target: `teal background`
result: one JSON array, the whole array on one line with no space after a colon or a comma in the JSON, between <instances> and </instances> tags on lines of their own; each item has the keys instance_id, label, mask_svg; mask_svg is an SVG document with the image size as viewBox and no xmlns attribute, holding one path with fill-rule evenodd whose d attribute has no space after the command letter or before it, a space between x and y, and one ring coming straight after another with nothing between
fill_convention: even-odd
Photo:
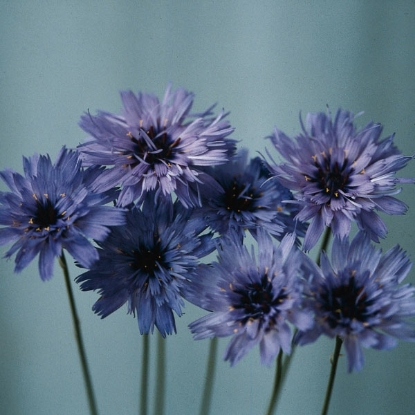
<instances>
[{"instance_id":1,"label":"teal background","mask_svg":"<svg viewBox=\"0 0 415 415\"><path fill-rule=\"evenodd\" d=\"M264 139L276 125L290 135L299 131L298 114L325 110L327 103L334 112L340 106L356 113L366 111L357 121L362 125L371 120L383 123L385 136L396 131L396 142L405 155L414 155L415 97L415 3L411 1L193 1L0 1L0 170L9 167L22 172L21 156L47 152L54 158L61 146L75 147L85 137L77 122L84 111L102 109L119 113L121 107L118 91L125 89L163 94L169 80L175 87L182 86L196 94L195 110L203 110L212 103L231 111L230 119L241 146L249 147L252 155L270 146ZM0 261L0 415L87 414L87 406L63 278L57 264L53 280L43 283L38 276L36 262L19 275L13 274L13 261ZM101 415L138 414L141 342L136 322L123 308L102 321L90 311L97 294L81 292L74 287ZM331 408L331 414L384 414L407 415L415 412L415 344L401 343L395 350L387 352L367 350L365 367L361 373L347 374L344 357L340 361ZM192 340L186 325L204 313L186 305L186 314L177 321L178 334L167 339L168 366L166 414L197 414L203 383L208 342ZM263 414L271 390L274 369L261 366L256 348L234 368L219 360L211 414ZM313 345L297 349L278 412L283 415L320 413L334 342L321 338ZM415 188L407 185L400 197L411 207L406 217L386 217L390 236L380 244L385 249L398 243L414 257L414 222ZM415 176L415 166L412 162L400 176ZM153 337L151 353L152 368L156 351ZM151 379L151 403L154 398L154 375ZM221 339L221 354L229 339ZM79 270L71 266L71 273L74 278ZM408 278L415 282L415 269Z\"/></svg>"}]
</instances>

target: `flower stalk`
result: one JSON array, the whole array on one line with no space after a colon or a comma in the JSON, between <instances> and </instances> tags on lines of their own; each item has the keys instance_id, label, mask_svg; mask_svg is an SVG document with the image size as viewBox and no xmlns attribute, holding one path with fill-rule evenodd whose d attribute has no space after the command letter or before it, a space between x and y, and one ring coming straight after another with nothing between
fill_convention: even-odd
<instances>
[{"instance_id":1,"label":"flower stalk","mask_svg":"<svg viewBox=\"0 0 415 415\"><path fill-rule=\"evenodd\" d=\"M147 415L148 397L148 389L149 367L149 334L143 334L142 337L143 342L141 373L141 380L140 401L140 415Z\"/></svg>"},{"instance_id":2,"label":"flower stalk","mask_svg":"<svg viewBox=\"0 0 415 415\"><path fill-rule=\"evenodd\" d=\"M157 343L158 353L157 358L156 381L154 399L154 414L159 415L164 414L165 398L165 390L166 368L166 341L164 337L163 338L159 332L157 335Z\"/></svg>"},{"instance_id":3,"label":"flower stalk","mask_svg":"<svg viewBox=\"0 0 415 415\"><path fill-rule=\"evenodd\" d=\"M276 371L274 379L274 383L273 390L269 403L267 411L267 415L272 415L277 407L278 400L280 395L280 391L285 380L285 377L288 372L289 368L296 346L295 341L294 343L295 336L298 330L295 330L293 337L291 352L290 354L283 357L282 349L280 351L277 358ZM320 259L321 253L326 251L330 240L331 234L331 230L328 226L324 232L323 239L316 260L316 264L320 266Z\"/></svg>"},{"instance_id":4,"label":"flower stalk","mask_svg":"<svg viewBox=\"0 0 415 415\"><path fill-rule=\"evenodd\" d=\"M59 258L59 263L63 271L66 286L69 300L70 306L74 329L74 332L81 364L89 406L90 415L98 415L98 412L91 377L89 371L86 354L85 350L80 326L80 322L77 311L74 298L66 259L63 252Z\"/></svg>"},{"instance_id":5,"label":"flower stalk","mask_svg":"<svg viewBox=\"0 0 415 415\"><path fill-rule=\"evenodd\" d=\"M281 349L276 360L276 369L275 374L273 391L271 396L266 414L268 415L272 415L274 412L277 405L279 393L281 389L281 386L283 378L282 374L283 370L283 366L282 362L283 358L283 353Z\"/></svg>"},{"instance_id":6,"label":"flower stalk","mask_svg":"<svg viewBox=\"0 0 415 415\"><path fill-rule=\"evenodd\" d=\"M200 409L200 415L208 415L209 413L214 382L216 367L216 362L218 341L217 337L213 337L210 342L209 351L206 369L206 375L203 396Z\"/></svg>"},{"instance_id":7,"label":"flower stalk","mask_svg":"<svg viewBox=\"0 0 415 415\"><path fill-rule=\"evenodd\" d=\"M331 369L328 383L324 402L322 410L321 415L327 415L329 407L331 397L334 383L337 367L338 360L340 355L340 352L343 341L339 336L336 336L336 340L334 353L331 359Z\"/></svg>"},{"instance_id":8,"label":"flower stalk","mask_svg":"<svg viewBox=\"0 0 415 415\"><path fill-rule=\"evenodd\" d=\"M320 266L321 256L322 252L326 252L328 247L331 235L331 230L328 226L325 231L323 236L323 240L318 254L316 258L316 263L319 267Z\"/></svg>"}]
</instances>

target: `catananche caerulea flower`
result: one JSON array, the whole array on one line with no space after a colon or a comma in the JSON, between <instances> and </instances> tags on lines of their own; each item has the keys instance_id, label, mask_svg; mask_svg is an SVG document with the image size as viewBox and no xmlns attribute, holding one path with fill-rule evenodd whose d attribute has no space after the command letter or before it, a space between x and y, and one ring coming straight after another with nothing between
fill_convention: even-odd
<instances>
[{"instance_id":1,"label":"catananche caerulea flower","mask_svg":"<svg viewBox=\"0 0 415 415\"><path fill-rule=\"evenodd\" d=\"M363 232L359 232L350 244L347 237L342 239L335 237L332 248L331 263L324 252L321 257L321 269L310 273L308 284L304 290L305 297L304 306L315 312L315 325L310 329L299 333L297 340L300 344L306 344L314 341L322 334L332 337L338 336L343 340L347 356L349 372L362 370L364 359L362 348L389 349L395 346L398 339L415 341L415 327L413 319L415 312L414 288L407 284L401 284L412 265L404 251L397 245L384 254L370 244L370 238Z\"/></svg>"},{"instance_id":2,"label":"catananche caerulea flower","mask_svg":"<svg viewBox=\"0 0 415 415\"><path fill-rule=\"evenodd\" d=\"M100 297L93 307L94 312L104 318L128 302L128 311L133 314L137 313L138 326L142 335L153 332L155 325L163 337L176 331L173 311L180 317L184 303L182 297L186 297L187 286L191 284L200 258L212 252L215 246L209 233L201 234L207 226L198 219L191 218L191 210L184 208L177 200L174 204L168 197L155 201L153 196L147 196L141 208L135 206L127 213L127 221L124 226L114 227L105 241L99 243L99 260L94 263L90 269L77 278L82 290L98 290Z\"/></svg>"},{"instance_id":3,"label":"catananche caerulea flower","mask_svg":"<svg viewBox=\"0 0 415 415\"><path fill-rule=\"evenodd\" d=\"M287 163L271 167L277 179L285 186L294 191L301 210L297 216L300 221L312 220L306 234L303 247L307 251L315 245L326 226L330 226L334 235L342 237L348 235L353 221L370 235L371 239L377 242L386 236L387 230L385 224L375 212L377 210L390 214L404 214L407 209L405 204L392 196L400 192L396 187L397 183L414 183L413 179L395 178L396 171L402 169L412 157L403 156L393 143L393 135L380 141L382 125L370 123L358 131L353 123L354 117L352 113L339 109L333 121L331 114L319 113L308 114L303 132L293 140L276 128L271 139L274 145L281 155L286 159Z\"/></svg>"},{"instance_id":4,"label":"catananche caerulea flower","mask_svg":"<svg viewBox=\"0 0 415 415\"><path fill-rule=\"evenodd\" d=\"M231 231L235 231L242 237L247 229L254 235L261 226L280 241L285 233L291 233L295 230L298 236L304 236L305 230L304 224L293 220L298 211L297 205L282 202L293 198L291 192L276 180L270 179L270 172L262 160L258 156L248 161L248 151L243 148L233 160L225 165L217 166L207 170L211 176L215 178L221 187L221 192L202 192L202 207L199 212L213 230L223 235Z\"/></svg>"},{"instance_id":5,"label":"catananche caerulea flower","mask_svg":"<svg viewBox=\"0 0 415 415\"><path fill-rule=\"evenodd\" d=\"M9 169L0 172L0 176L12 191L0 193L0 224L6 226L0 229L0 245L15 242L6 253L5 257L10 257L17 252L15 260L15 271L19 272L24 268L39 254L39 272L43 280L49 279L53 273L54 257L60 257L64 248L83 266L90 266L98 257L96 249L88 239L103 240L109 232L108 226L123 224L125 214L122 209L103 205L117 198L114 190L101 194L91 193L90 185L102 171L97 168L83 170L77 152L62 147L54 164L48 155L35 155L29 158L23 158L24 176Z\"/></svg>"},{"instance_id":6,"label":"catananche caerulea flower","mask_svg":"<svg viewBox=\"0 0 415 415\"><path fill-rule=\"evenodd\" d=\"M125 207L135 200L141 200L148 191L157 191L167 196L174 192L185 206L194 206L199 204L199 185L208 186L214 181L197 167L222 164L228 161L235 150L235 141L227 138L233 130L224 118L226 114L220 113L215 119L210 108L202 114L190 114L194 95L181 88L172 91L169 85L162 101L153 95L142 93L136 95L130 91L120 93L124 108L122 116L100 111L96 117L86 113L80 120L80 127L91 135L79 148L85 165L101 165L110 167L98 179L95 185L101 191L121 184L122 188L118 203Z\"/></svg>"},{"instance_id":7,"label":"catananche caerulea flower","mask_svg":"<svg viewBox=\"0 0 415 415\"><path fill-rule=\"evenodd\" d=\"M194 280L204 284L204 294L197 303L197 289L193 302L213 312L191 323L189 327L197 340L206 338L232 336L225 353L224 358L234 365L253 347L259 343L262 364L270 364L281 349L286 354L290 353L292 336L289 322L304 330L313 324L312 313L303 311L301 307L301 285L299 276L302 268L310 261L307 256L295 247L295 235L286 234L278 247L274 246L271 238L263 229L257 232L258 252L258 261L256 261L254 252L249 253L237 234L230 234L223 238L222 246L219 250L218 261L210 265L202 265L199 272L199 278Z\"/></svg>"}]
</instances>

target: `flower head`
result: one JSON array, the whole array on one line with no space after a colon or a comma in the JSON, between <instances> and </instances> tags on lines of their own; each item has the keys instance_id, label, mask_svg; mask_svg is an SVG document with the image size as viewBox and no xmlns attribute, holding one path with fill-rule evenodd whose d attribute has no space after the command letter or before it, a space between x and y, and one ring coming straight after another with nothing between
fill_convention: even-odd
<instances>
[{"instance_id":1,"label":"flower head","mask_svg":"<svg viewBox=\"0 0 415 415\"><path fill-rule=\"evenodd\" d=\"M305 306L313 310L315 314L315 324L310 330L300 333L297 340L301 344L306 344L314 341L322 334L332 337L338 336L344 341L348 362L348 371L361 370L364 363L362 348L389 349L396 345L398 339L415 341L415 327L413 319L415 315L415 305L414 288L409 285L400 284L408 273L412 265L404 252L397 245L384 254L370 244L370 240L364 232L359 232L350 244L347 238L334 238L331 264L325 252L321 258L321 270L313 273L305 290Z\"/></svg>"},{"instance_id":2,"label":"flower head","mask_svg":"<svg viewBox=\"0 0 415 415\"><path fill-rule=\"evenodd\" d=\"M173 311L180 317L184 304L182 296L186 297L186 286L190 285L200 258L215 250L210 234L199 235L207 227L200 220L191 218L191 210L186 209L178 202L173 203L168 197L155 202L154 197L146 197L141 209L135 206L127 213L127 223L123 226L113 228L107 239L99 244L99 261L95 262L91 268L77 278L82 290L98 290L100 297L93 307L94 312L104 318L128 302L128 311L133 314L137 313L138 324L141 335L153 332L155 325L163 337L176 331Z\"/></svg>"},{"instance_id":3,"label":"flower head","mask_svg":"<svg viewBox=\"0 0 415 415\"><path fill-rule=\"evenodd\" d=\"M291 200L292 196L291 192L276 180L270 178L270 172L262 160L258 157L251 159L248 163L248 152L244 148L231 162L221 166L217 166L208 170L210 175L215 178L221 187L221 192L202 192L202 208L198 210L212 229L222 235L234 231L242 237L247 229L254 235L261 226L280 241L286 233L291 233L295 230L299 236L304 236L306 226L293 220L298 211L297 205L282 203L282 201Z\"/></svg>"},{"instance_id":4,"label":"flower head","mask_svg":"<svg viewBox=\"0 0 415 415\"><path fill-rule=\"evenodd\" d=\"M54 257L60 257L64 248L83 266L90 266L98 257L96 249L88 239L103 240L109 231L108 226L124 224L124 213L122 209L103 205L115 199L116 193L112 191L100 195L90 191L90 183L100 174L100 169L82 169L77 152L62 148L54 164L49 156L35 155L29 158L23 158L24 176L11 170L1 171L0 176L12 191L0 193L0 224L6 226L0 229L0 245L15 242L5 256L10 257L17 252L15 260L15 271L19 272L29 264L38 253L39 255L39 272L43 280L49 279L53 273Z\"/></svg>"},{"instance_id":5,"label":"flower head","mask_svg":"<svg viewBox=\"0 0 415 415\"><path fill-rule=\"evenodd\" d=\"M349 234L352 220L369 234L372 240L377 242L386 236L387 230L385 224L375 212L377 210L390 214L404 214L407 209L405 204L392 196L401 191L395 187L397 183L414 183L413 179L401 179L395 177L395 172L403 168L412 157L403 157L393 143L393 136L380 140L382 125L370 123L358 131L353 124L354 116L349 111L338 110L333 121L330 114L321 113L309 114L306 119L307 128L303 128L303 133L297 136L294 141L277 129L271 139L275 147L288 162L271 168L275 175L282 184L295 192L295 196L301 209L296 218L301 221L311 220L304 241L304 248L307 252L316 244L326 225L330 226L334 235L343 237Z\"/></svg>"},{"instance_id":6,"label":"flower head","mask_svg":"<svg viewBox=\"0 0 415 415\"><path fill-rule=\"evenodd\" d=\"M234 365L253 347L259 343L262 364L270 364L280 350L288 354L291 350L291 330L289 322L304 330L312 325L312 315L301 310L301 287L299 274L304 263L310 259L294 246L295 235L285 235L279 247L275 247L270 236L265 231L257 231L258 249L258 261L256 261L254 253L250 255L236 234L223 238L222 247L219 251L218 262L201 267L198 280L204 286L205 294L201 300L201 307L214 311L189 325L195 339L232 336L224 357Z\"/></svg>"},{"instance_id":7,"label":"flower head","mask_svg":"<svg viewBox=\"0 0 415 415\"><path fill-rule=\"evenodd\" d=\"M141 200L148 191L156 191L168 196L174 191L185 206L194 206L199 204L199 185L208 185L212 180L209 176L199 170L197 166L208 166L226 163L235 150L235 141L226 137L233 131L228 122L223 119L226 114L220 113L216 118L212 117L211 108L201 114L189 114L195 96L181 88L172 92L169 86L161 103L154 95L140 93L136 95L130 91L122 92L121 97L124 108L123 116L100 111L97 116L85 115L81 118L80 125L90 136L85 143L80 145L79 149L85 165L100 165L109 167L98 179L95 184L96 188L101 191L122 184L122 188L118 203L125 207L135 200Z\"/></svg>"}]
</instances>

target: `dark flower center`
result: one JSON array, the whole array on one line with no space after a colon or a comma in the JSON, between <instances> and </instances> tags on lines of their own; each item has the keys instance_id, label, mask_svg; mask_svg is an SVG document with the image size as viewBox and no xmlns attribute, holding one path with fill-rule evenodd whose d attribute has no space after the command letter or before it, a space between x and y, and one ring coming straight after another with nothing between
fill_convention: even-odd
<instances>
[{"instance_id":1,"label":"dark flower center","mask_svg":"<svg viewBox=\"0 0 415 415\"><path fill-rule=\"evenodd\" d=\"M239 213L243 211L250 211L254 210L254 201L256 196L254 192L255 188L248 188L248 190L245 189L245 185L242 184L235 179L232 184L225 192L223 196L223 203L227 210Z\"/></svg>"},{"instance_id":2,"label":"dark flower center","mask_svg":"<svg viewBox=\"0 0 415 415\"><path fill-rule=\"evenodd\" d=\"M157 163L161 161L171 160L174 153L174 148L180 143L181 139L180 137L173 142L167 133L157 134L157 133L152 125L146 132L147 135L154 145L154 147L148 144L145 139L141 137L138 139L130 135L131 139L136 145L134 152L141 160L145 160L146 163L153 164Z\"/></svg>"},{"instance_id":3,"label":"dark flower center","mask_svg":"<svg viewBox=\"0 0 415 415\"><path fill-rule=\"evenodd\" d=\"M339 163L336 161L332 167L331 165L331 156L323 158L325 160L324 164L320 164L319 162L315 161L315 165L318 171L312 181L316 182L321 190L331 198L333 197L338 198L340 194L339 190L343 191L348 187L350 175L352 171L351 169L347 169L348 165L348 161L346 158L340 167Z\"/></svg>"},{"instance_id":4,"label":"dark flower center","mask_svg":"<svg viewBox=\"0 0 415 415\"><path fill-rule=\"evenodd\" d=\"M232 306L236 309L244 309L247 315L246 319L255 318L253 319L260 318L265 315L270 313L271 309L283 300L286 296L283 292L274 298L272 284L267 275L264 275L259 283L253 283L240 289L234 290L235 293L239 294L239 304Z\"/></svg>"},{"instance_id":5,"label":"dark flower center","mask_svg":"<svg viewBox=\"0 0 415 415\"><path fill-rule=\"evenodd\" d=\"M159 245L160 244L155 244L150 250L146 247L141 247L137 250L133 252L133 258L132 267L146 274L153 275L158 268L163 265L163 253Z\"/></svg>"},{"instance_id":6,"label":"dark flower center","mask_svg":"<svg viewBox=\"0 0 415 415\"><path fill-rule=\"evenodd\" d=\"M352 274L348 283L334 288L330 291L327 291L322 294L322 298L325 311L329 312L328 319L328 323L332 329L342 323L347 325L352 320L357 320L363 322L367 320L367 310L371 303L367 298L364 286L357 285L355 278Z\"/></svg>"},{"instance_id":7,"label":"dark flower center","mask_svg":"<svg viewBox=\"0 0 415 415\"><path fill-rule=\"evenodd\" d=\"M57 210L50 200L46 198L46 202L42 203L37 200L36 202L37 206L37 210L35 215L32 220L33 224L38 228L43 229L49 229L49 227L55 225L57 222L59 214Z\"/></svg>"}]
</instances>

